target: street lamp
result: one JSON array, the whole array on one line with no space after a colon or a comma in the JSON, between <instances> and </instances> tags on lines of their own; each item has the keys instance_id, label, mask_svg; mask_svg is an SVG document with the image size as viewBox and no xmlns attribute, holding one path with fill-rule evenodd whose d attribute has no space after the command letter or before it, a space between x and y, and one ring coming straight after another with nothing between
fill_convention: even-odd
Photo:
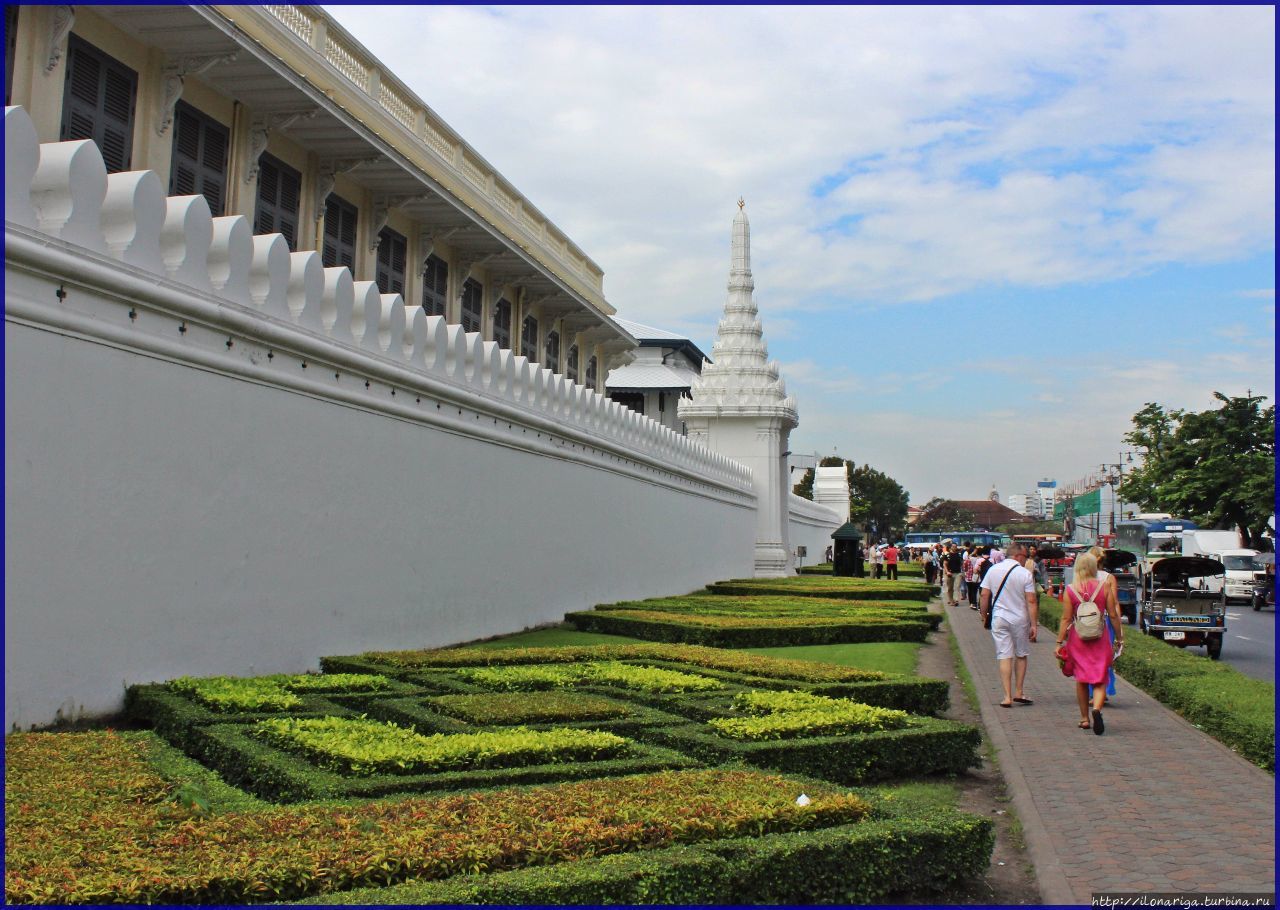
<instances>
[{"instance_id":1,"label":"street lamp","mask_svg":"<svg viewBox=\"0 0 1280 910\"><path fill-rule=\"evenodd\" d=\"M1116 531L1116 491L1124 479L1123 475L1126 464L1132 465L1134 454L1141 454L1132 449L1119 452L1119 461L1115 463L1102 463L1099 470L1102 475L1102 482L1110 486L1112 490L1111 516L1110 523L1110 532L1113 536Z\"/></svg>"}]
</instances>

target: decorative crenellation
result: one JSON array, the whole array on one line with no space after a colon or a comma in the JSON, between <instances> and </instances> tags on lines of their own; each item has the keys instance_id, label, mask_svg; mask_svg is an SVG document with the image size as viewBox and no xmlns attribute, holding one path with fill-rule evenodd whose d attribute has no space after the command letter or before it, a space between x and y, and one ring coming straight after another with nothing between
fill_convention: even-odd
<instances>
[{"instance_id":1,"label":"decorative crenellation","mask_svg":"<svg viewBox=\"0 0 1280 910\"><path fill-rule=\"evenodd\" d=\"M701 375L693 381L690 399L681 400L678 407L681 419L726 416L759 417L778 417L791 428L799 424L795 398L787 395L777 362L769 360L757 307L753 298L754 285L750 264L750 228L742 200L733 223L728 297L712 351L711 362L704 364Z\"/></svg>"},{"instance_id":2,"label":"decorative crenellation","mask_svg":"<svg viewBox=\"0 0 1280 910\"><path fill-rule=\"evenodd\" d=\"M599 462L626 462L645 475L677 475L682 481L738 498L751 493L753 481L750 469L490 341L404 303L399 295L381 294L373 281L355 281L347 267L325 268L316 251L291 252L281 234L255 236L244 216L213 217L203 196L166 197L161 180L152 170L107 174L99 149L89 140L40 144L30 117L21 107L5 108L6 268L65 277L65 283L103 290L130 314L122 323L138 333L137 312L144 308L178 318L184 345L194 345L199 337L227 340L220 356L230 356L238 332L246 347L261 346L268 354L292 348L305 370L311 355L338 379L348 371L383 377L380 386L395 396L397 384L407 399L467 402L478 427L482 420L542 439L562 451L591 451ZM48 318L65 322L75 315L51 294ZM34 312L30 301L6 294L6 314ZM86 319L86 331L120 332L108 319ZM208 363L211 353L190 349L190 357Z\"/></svg>"}]
</instances>

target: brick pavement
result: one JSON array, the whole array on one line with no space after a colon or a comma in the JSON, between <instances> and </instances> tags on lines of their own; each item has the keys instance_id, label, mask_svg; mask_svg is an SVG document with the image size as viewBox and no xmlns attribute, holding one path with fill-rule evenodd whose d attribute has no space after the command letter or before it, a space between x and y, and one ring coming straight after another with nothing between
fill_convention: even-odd
<instances>
[{"instance_id":1,"label":"brick pavement","mask_svg":"<svg viewBox=\"0 0 1280 910\"><path fill-rule=\"evenodd\" d=\"M1042 628L1030 654L1025 693L1035 704L1005 709L992 640L977 614L965 605L944 610L977 690L981 713L1021 822L1046 904L1087 904L1095 891L1208 893L1230 891L1275 892L1275 778L1243 759L1123 679L1117 680L1117 695L1104 712L1107 725L1102 737L1080 728L1073 681L1062 675L1053 656L1054 636Z\"/></svg>"}]
</instances>

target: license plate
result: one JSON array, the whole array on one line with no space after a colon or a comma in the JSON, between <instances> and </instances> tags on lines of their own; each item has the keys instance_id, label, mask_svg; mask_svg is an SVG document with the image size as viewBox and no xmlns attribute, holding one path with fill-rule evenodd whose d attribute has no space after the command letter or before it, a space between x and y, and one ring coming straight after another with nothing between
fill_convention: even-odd
<instances>
[{"instance_id":1,"label":"license plate","mask_svg":"<svg viewBox=\"0 0 1280 910\"><path fill-rule=\"evenodd\" d=\"M1180 641L1185 639L1185 633L1182 631L1165 631L1162 638L1166 641Z\"/></svg>"}]
</instances>

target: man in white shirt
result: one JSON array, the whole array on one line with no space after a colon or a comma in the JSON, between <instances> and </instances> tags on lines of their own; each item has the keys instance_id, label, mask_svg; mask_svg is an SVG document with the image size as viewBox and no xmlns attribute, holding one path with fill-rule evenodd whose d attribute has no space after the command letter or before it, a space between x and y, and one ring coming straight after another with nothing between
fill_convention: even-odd
<instances>
[{"instance_id":1,"label":"man in white shirt","mask_svg":"<svg viewBox=\"0 0 1280 910\"><path fill-rule=\"evenodd\" d=\"M1016 543L1009 545L1006 559L990 568L981 582L981 614L985 623L991 615L990 627L995 645L1004 693L1003 707L1010 708L1015 703L1029 705L1033 702L1024 696L1023 688L1030 642L1036 641L1038 621L1038 600L1034 576L1023 565L1026 558L1026 546Z\"/></svg>"}]
</instances>

